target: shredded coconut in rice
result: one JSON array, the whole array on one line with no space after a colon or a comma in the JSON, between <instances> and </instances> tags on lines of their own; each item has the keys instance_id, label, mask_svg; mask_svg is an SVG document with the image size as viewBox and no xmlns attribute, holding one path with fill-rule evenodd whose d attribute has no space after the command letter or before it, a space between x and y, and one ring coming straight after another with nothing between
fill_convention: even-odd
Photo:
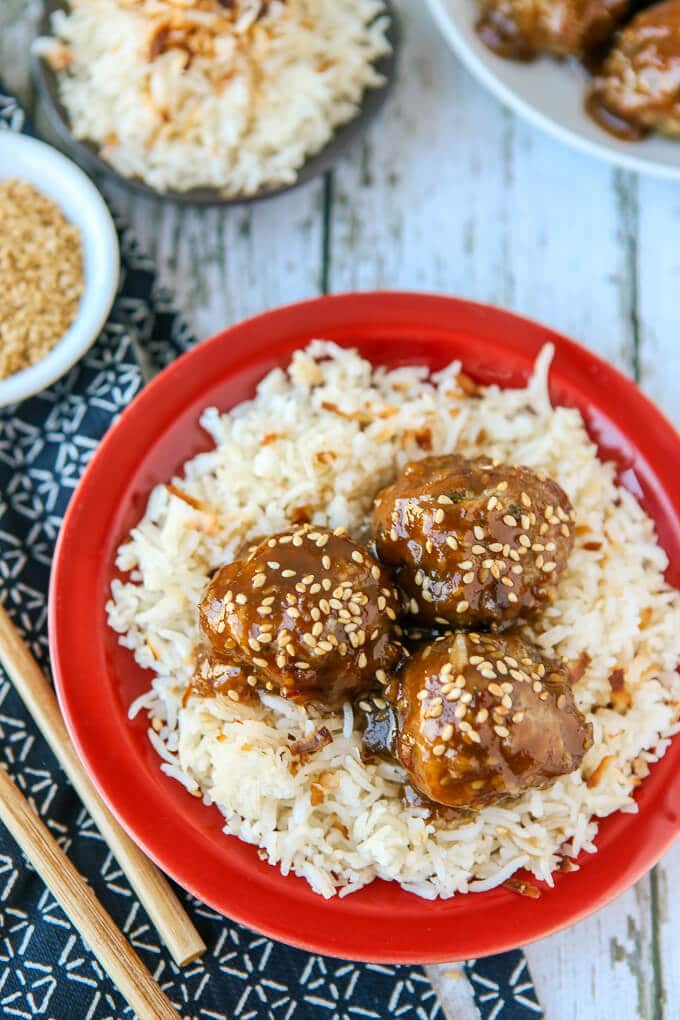
<instances>
[{"instance_id":1,"label":"shredded coconut in rice","mask_svg":"<svg viewBox=\"0 0 680 1020\"><path fill-rule=\"evenodd\" d=\"M140 178L159 191L215 186L227 196L246 195L292 183L306 159L323 148L337 127L356 117L364 91L385 83L374 64L391 50L386 35L389 21L381 0L85 0L70 0L69 12L56 12L51 22L55 38L37 40L36 49L58 74L60 94L75 137L96 142L104 158L123 176Z\"/></svg>"},{"instance_id":2,"label":"shredded coconut in rice","mask_svg":"<svg viewBox=\"0 0 680 1020\"><path fill-rule=\"evenodd\" d=\"M316 340L294 356L287 371L273 370L259 385L256 397L225 414L209 407L200 419L216 447L184 464L184 477L153 490L144 516L118 554L118 566L130 578L113 581L108 620L140 664L154 672L150 689L130 709L150 713L149 736L166 772L224 813L225 832L258 846L271 864L304 877L324 897L352 893L379 876L428 899L493 888L522 867L546 882L565 859L594 850L599 818L618 810L635 812L634 790L677 733L680 698L676 668L680 655L680 596L663 579L668 560L656 540L653 524L631 493L616 484L614 465L600 461L577 410L550 406L547 379L551 350L544 349L526 390L487 388L472 396L457 363L431 378L424 367L374 368L355 352ZM235 557L243 543L286 528L303 507L316 525L345 526L354 537L364 537L373 499L407 461L429 453L455 452L472 457L482 453L547 472L565 489L576 511L576 542L555 601L526 634L549 655L582 661L584 674L575 687L576 702L593 725L595 740L580 770L506 804L484 809L457 825L433 819L424 808L403 803L404 772L398 764L382 761L363 762L351 707L331 715L263 693L259 705L195 696L182 705L198 635L197 605L210 571ZM299 740L314 733L323 722L333 741L293 767L289 735ZM612 706L612 673L623 669L627 702L621 711Z\"/></svg>"}]
</instances>

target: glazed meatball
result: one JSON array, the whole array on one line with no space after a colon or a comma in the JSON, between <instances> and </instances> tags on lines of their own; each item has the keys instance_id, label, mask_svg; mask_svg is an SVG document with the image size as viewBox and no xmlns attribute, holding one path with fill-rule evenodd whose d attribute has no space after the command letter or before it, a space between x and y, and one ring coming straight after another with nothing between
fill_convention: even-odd
<instances>
[{"instance_id":1,"label":"glazed meatball","mask_svg":"<svg viewBox=\"0 0 680 1020\"><path fill-rule=\"evenodd\" d=\"M634 141L652 130L680 139L680 0L668 0L639 13L619 34L603 65L601 73L595 79L587 100L587 108L600 125L612 133Z\"/></svg>"},{"instance_id":2,"label":"glazed meatball","mask_svg":"<svg viewBox=\"0 0 680 1020\"><path fill-rule=\"evenodd\" d=\"M592 729L576 706L566 665L544 658L540 652L515 635L461 634L444 635L406 661L401 678L398 708L397 754L416 790L433 802L457 808L477 810L532 788L544 788L557 777L575 771L592 743Z\"/></svg>"},{"instance_id":3,"label":"glazed meatball","mask_svg":"<svg viewBox=\"0 0 680 1020\"><path fill-rule=\"evenodd\" d=\"M374 505L373 530L378 557L392 568L395 578L410 600L410 613L428 624L500 629L533 616L551 600L572 546L573 512L567 496L556 482L525 467L502 465L482 456L472 461L453 455L426 458L408 464L393 485L379 493Z\"/></svg>"},{"instance_id":4,"label":"glazed meatball","mask_svg":"<svg viewBox=\"0 0 680 1020\"><path fill-rule=\"evenodd\" d=\"M214 649L221 655L244 666L269 689L291 698L320 700L335 708L352 692L377 685L400 656L402 649L392 636L400 599L384 570L365 549L341 531L306 525L266 538L245 557L220 568L208 585L200 605L200 626Z\"/></svg>"},{"instance_id":5,"label":"glazed meatball","mask_svg":"<svg viewBox=\"0 0 680 1020\"><path fill-rule=\"evenodd\" d=\"M480 15L476 26L479 36L486 45L500 56L528 62L543 52L560 57L583 56L606 41L628 9L629 0L482 0Z\"/></svg>"}]
</instances>

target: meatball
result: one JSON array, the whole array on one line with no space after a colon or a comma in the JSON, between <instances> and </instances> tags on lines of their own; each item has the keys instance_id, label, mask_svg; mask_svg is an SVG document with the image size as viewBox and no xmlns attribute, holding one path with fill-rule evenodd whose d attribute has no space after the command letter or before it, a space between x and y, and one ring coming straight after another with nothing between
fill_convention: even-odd
<instances>
[{"instance_id":1,"label":"meatball","mask_svg":"<svg viewBox=\"0 0 680 1020\"><path fill-rule=\"evenodd\" d=\"M641 12L620 32L603 65L601 72L595 79L587 99L587 109L597 122L611 133L630 140L637 140L653 129L674 138L680 138L680 0L669 0Z\"/></svg>"},{"instance_id":2,"label":"meatball","mask_svg":"<svg viewBox=\"0 0 680 1020\"><path fill-rule=\"evenodd\" d=\"M377 495L372 522L376 550L380 560L393 568L395 579L410 598L410 613L429 624L500 629L533 616L553 598L558 579L565 566L573 543L573 514L569 500L556 482L525 467L502 465L482 456L472 461L455 455L429 457L408 464L394 484Z\"/></svg>"},{"instance_id":3,"label":"meatball","mask_svg":"<svg viewBox=\"0 0 680 1020\"><path fill-rule=\"evenodd\" d=\"M200 605L200 627L217 653L244 666L267 688L290 698L322 700L334 708L350 694L384 681L403 651L392 635L399 608L399 597L384 570L365 549L339 529L333 532L321 527L306 525L266 538L245 557L222 567L208 584Z\"/></svg>"},{"instance_id":4,"label":"meatball","mask_svg":"<svg viewBox=\"0 0 680 1020\"><path fill-rule=\"evenodd\" d=\"M434 802L457 808L477 810L532 788L544 788L557 777L577 770L586 751L592 746L592 728L576 706L566 665L544 658L540 651L515 635L461 634L444 635L406 661L401 678L398 708L400 720L396 752L416 790Z\"/></svg>"},{"instance_id":5,"label":"meatball","mask_svg":"<svg viewBox=\"0 0 680 1020\"><path fill-rule=\"evenodd\" d=\"M544 52L560 57L583 56L606 41L628 9L629 0L482 0L481 10L476 29L483 42L498 55L527 62Z\"/></svg>"}]
</instances>

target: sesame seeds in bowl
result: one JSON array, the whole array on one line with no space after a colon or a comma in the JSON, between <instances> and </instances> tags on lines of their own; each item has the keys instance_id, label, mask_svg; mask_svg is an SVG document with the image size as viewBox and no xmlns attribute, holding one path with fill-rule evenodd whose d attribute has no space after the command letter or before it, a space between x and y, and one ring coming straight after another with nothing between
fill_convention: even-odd
<instances>
[{"instance_id":1,"label":"sesame seeds in bowl","mask_svg":"<svg viewBox=\"0 0 680 1020\"><path fill-rule=\"evenodd\" d=\"M0 406L18 402L48 386L62 376L94 342L105 321L114 299L118 283L119 255L116 231L106 205L93 184L77 166L50 146L24 135L4 131L0 155L0 181L18 181L36 191L57 209L56 214L66 222L62 233L68 234L69 225L77 231L82 245L82 264L84 283L74 319L71 305L56 316L50 314L50 294L40 300L39 307L43 311L46 327L41 338L40 359L0 380ZM65 326L64 335L48 336L47 323L60 333ZM62 306L64 301L55 294L53 303ZM25 300L30 304L30 293Z\"/></svg>"}]
</instances>

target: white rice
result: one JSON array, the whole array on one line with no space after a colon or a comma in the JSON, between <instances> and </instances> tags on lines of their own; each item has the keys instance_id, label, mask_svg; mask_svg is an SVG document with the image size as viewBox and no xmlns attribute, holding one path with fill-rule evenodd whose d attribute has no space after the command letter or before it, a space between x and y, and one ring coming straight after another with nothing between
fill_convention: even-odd
<instances>
[{"instance_id":1,"label":"white rice","mask_svg":"<svg viewBox=\"0 0 680 1020\"><path fill-rule=\"evenodd\" d=\"M216 447L188 462L177 485L209 509L198 511L160 485L152 492L145 515L118 553L118 567L130 573L128 582L113 581L108 621L141 665L154 671L150 689L131 709L151 715L150 737L163 762L160 767L224 813L225 831L258 846L271 864L302 876L323 896L347 895L380 876L428 899L492 888L522 867L548 882L563 858L594 851L599 818L618 810L635 813L634 789L677 731L680 699L675 669L680 656L680 596L663 580L667 559L656 538L653 525L629 491L616 486L614 465L601 462L576 409L551 408L546 384L550 350L544 350L527 390L486 389L480 399L467 397L457 382L458 364L430 379L425 368L374 369L354 352L315 340L304 352L295 353L288 371L274 370L260 384L255 398L224 415L209 407L200 419ZM400 767L389 763L364 764L350 709L323 719L334 740L293 773L287 735L307 736L320 726L315 712L266 694L257 708L220 697L181 702L198 636L196 607L209 571L233 557L243 542L285 528L295 507L313 507L313 523L347 527L356 537L364 534L373 496L409 458L421 456L429 438L433 452L484 453L547 471L567 490L577 512L577 541L555 603L529 633L548 653L576 659L586 650L593 660L575 689L578 703L593 724L595 741L580 770L502 807L491 807L457 826L430 821L423 809L402 804ZM624 715L611 709L609 675L620 666L633 703ZM596 786L586 783L603 758L608 758Z\"/></svg>"},{"instance_id":2,"label":"white rice","mask_svg":"<svg viewBox=\"0 0 680 1020\"><path fill-rule=\"evenodd\" d=\"M60 94L76 138L94 141L105 159L123 176L140 178L159 191L211 186L228 195L247 195L293 182L306 159L324 147L337 127L356 116L364 91L384 83L373 64L390 50L386 37L388 23L382 0L270 0L237 0L235 21L220 0L70 0L70 12L56 12L51 23L55 39L37 41L36 49L58 71Z\"/></svg>"}]
</instances>

